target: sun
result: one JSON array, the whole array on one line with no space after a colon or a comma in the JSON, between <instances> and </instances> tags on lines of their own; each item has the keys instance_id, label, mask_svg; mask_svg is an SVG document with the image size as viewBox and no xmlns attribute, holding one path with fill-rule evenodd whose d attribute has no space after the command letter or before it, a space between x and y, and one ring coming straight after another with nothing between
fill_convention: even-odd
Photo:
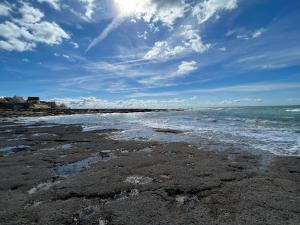
<instances>
[{"instance_id":1,"label":"sun","mask_svg":"<svg viewBox=\"0 0 300 225\"><path fill-rule=\"evenodd\" d=\"M114 0L114 4L118 11L119 16L124 17L129 17L134 15L142 11L144 7L144 5L143 1L139 0Z\"/></svg>"}]
</instances>

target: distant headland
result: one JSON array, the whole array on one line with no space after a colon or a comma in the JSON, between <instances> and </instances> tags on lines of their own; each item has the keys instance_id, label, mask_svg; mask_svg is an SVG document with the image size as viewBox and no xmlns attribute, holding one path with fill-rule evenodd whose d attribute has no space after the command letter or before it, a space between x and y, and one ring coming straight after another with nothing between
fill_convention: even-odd
<instances>
[{"instance_id":1,"label":"distant headland","mask_svg":"<svg viewBox=\"0 0 300 225\"><path fill-rule=\"evenodd\" d=\"M17 96L13 96L15 97L4 97L0 98L0 109L15 110L20 110L39 109L66 109L67 107L63 104L58 105L56 102L52 101L42 101L41 102L40 97L28 97L26 101L23 97Z\"/></svg>"},{"instance_id":2,"label":"distant headland","mask_svg":"<svg viewBox=\"0 0 300 225\"><path fill-rule=\"evenodd\" d=\"M59 104L53 101L44 101L39 98L41 97L28 97L26 101L23 97L17 96L12 97L0 97L0 117L8 117L31 116L46 116L63 115L80 114L103 113L120 113L143 112L152 112L171 111L175 111L171 109L135 109L127 108L129 109L124 108L120 109L73 109L69 108L64 104ZM180 111L182 110L175 110Z\"/></svg>"}]
</instances>

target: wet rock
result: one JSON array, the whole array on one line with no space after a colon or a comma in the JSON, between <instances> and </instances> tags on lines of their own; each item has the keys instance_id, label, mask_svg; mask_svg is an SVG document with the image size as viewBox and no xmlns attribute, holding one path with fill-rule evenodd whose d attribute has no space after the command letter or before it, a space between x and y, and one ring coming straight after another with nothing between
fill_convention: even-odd
<instances>
[{"instance_id":1,"label":"wet rock","mask_svg":"<svg viewBox=\"0 0 300 225\"><path fill-rule=\"evenodd\" d=\"M184 133L184 132L180 130L168 129L158 128L153 129L157 132L162 133L178 134Z\"/></svg>"}]
</instances>

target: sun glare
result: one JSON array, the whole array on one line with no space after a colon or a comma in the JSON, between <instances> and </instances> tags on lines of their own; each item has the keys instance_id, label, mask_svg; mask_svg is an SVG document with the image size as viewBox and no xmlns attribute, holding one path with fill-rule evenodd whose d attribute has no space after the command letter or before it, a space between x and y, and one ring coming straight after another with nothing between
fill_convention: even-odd
<instances>
[{"instance_id":1,"label":"sun glare","mask_svg":"<svg viewBox=\"0 0 300 225\"><path fill-rule=\"evenodd\" d=\"M143 1L137 0L114 0L115 7L117 8L119 15L119 16L126 17L131 16L137 13L141 12L142 8L143 10L143 5L144 5Z\"/></svg>"}]
</instances>

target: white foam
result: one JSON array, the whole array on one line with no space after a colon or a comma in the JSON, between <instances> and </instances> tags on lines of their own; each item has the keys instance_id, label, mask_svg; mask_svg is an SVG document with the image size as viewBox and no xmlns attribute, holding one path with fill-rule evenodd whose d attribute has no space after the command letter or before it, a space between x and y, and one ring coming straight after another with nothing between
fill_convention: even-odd
<instances>
[{"instance_id":1,"label":"white foam","mask_svg":"<svg viewBox=\"0 0 300 225\"><path fill-rule=\"evenodd\" d=\"M297 109L287 109L284 111L289 112L300 112L300 108L295 108Z\"/></svg>"}]
</instances>

